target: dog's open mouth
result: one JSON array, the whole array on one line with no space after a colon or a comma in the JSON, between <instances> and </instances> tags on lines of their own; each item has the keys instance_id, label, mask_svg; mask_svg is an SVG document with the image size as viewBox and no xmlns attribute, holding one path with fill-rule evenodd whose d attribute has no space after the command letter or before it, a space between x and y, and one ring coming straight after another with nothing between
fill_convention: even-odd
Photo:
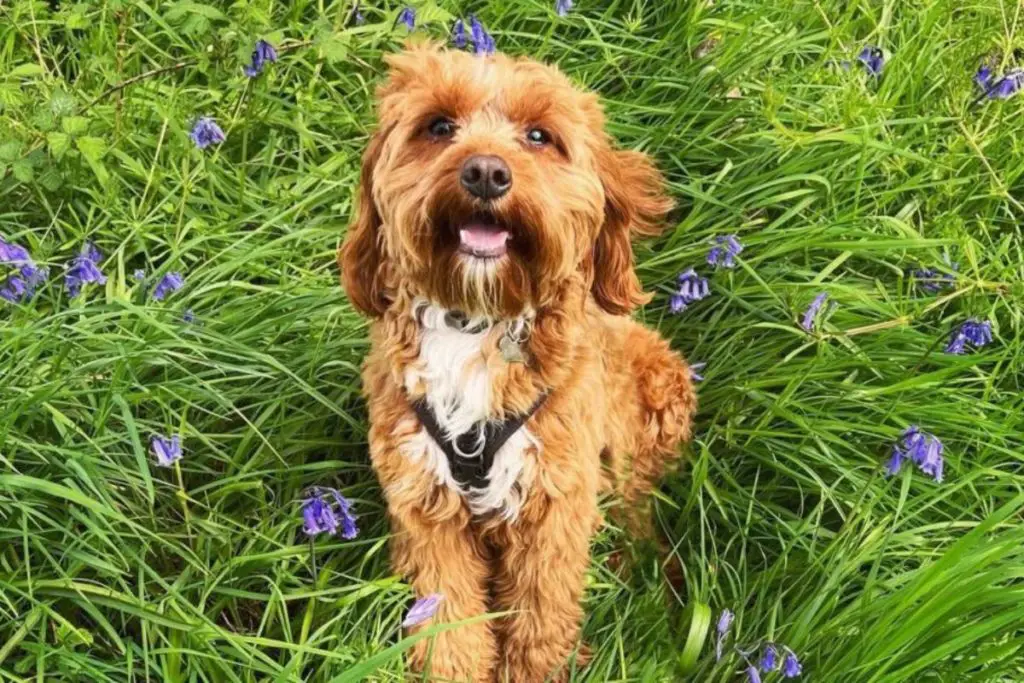
<instances>
[{"instance_id":1,"label":"dog's open mouth","mask_svg":"<svg viewBox=\"0 0 1024 683\"><path fill-rule=\"evenodd\" d=\"M494 217L487 214L475 216L458 227L460 252L479 258L497 258L506 254L511 233L508 229L498 223Z\"/></svg>"}]
</instances>

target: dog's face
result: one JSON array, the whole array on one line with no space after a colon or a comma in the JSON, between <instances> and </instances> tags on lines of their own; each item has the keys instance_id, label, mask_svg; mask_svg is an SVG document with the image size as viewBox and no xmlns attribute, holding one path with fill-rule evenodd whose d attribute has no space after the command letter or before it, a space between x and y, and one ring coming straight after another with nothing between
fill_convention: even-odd
<instances>
[{"instance_id":1,"label":"dog's face","mask_svg":"<svg viewBox=\"0 0 1024 683\"><path fill-rule=\"evenodd\" d=\"M634 271L630 235L654 234L670 203L662 193L663 179L645 154L615 150L603 129L603 115L597 96L577 90L557 69L529 60L496 55L487 57L421 45L389 58L390 76L378 93L379 126L364 155L358 212L339 254L344 285L352 302L368 315L381 316L400 287L450 308L505 318L548 306L568 279L580 278L589 285L598 303L609 312L624 313L645 300Z\"/></svg>"}]
</instances>

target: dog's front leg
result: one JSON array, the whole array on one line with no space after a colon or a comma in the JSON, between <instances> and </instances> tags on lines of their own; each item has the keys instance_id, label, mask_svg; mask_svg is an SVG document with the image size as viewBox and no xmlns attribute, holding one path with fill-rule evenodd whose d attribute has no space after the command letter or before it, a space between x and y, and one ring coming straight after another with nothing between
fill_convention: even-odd
<instances>
[{"instance_id":1,"label":"dog's front leg","mask_svg":"<svg viewBox=\"0 0 1024 683\"><path fill-rule=\"evenodd\" d=\"M582 488L569 495L553 498L545 494L533 501L520 520L510 527L501 561L496 589L498 608L511 612L504 624L504 660L499 679L511 683L536 683L565 680L568 673L568 658L577 645L582 611L580 604L589 557L589 541L599 519L595 494ZM578 666L583 664L582 657L577 657Z\"/></svg>"},{"instance_id":2,"label":"dog's front leg","mask_svg":"<svg viewBox=\"0 0 1024 683\"><path fill-rule=\"evenodd\" d=\"M394 568L409 578L418 598L437 593L445 596L432 623L453 622L487 614L488 609L486 587L490 569L488 559L468 524L468 514L460 513L442 520L430 515L421 508L410 505L397 508L391 506L394 536L392 550ZM417 643L411 652L410 665L415 672L427 674L427 680L479 683L492 683L496 657L495 639L490 621L463 626Z\"/></svg>"}]
</instances>

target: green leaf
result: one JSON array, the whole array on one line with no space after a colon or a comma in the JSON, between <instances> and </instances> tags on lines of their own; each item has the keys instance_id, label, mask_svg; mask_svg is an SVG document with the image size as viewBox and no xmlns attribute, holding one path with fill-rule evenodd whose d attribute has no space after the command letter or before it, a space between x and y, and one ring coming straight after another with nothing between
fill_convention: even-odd
<instances>
[{"instance_id":1,"label":"green leaf","mask_svg":"<svg viewBox=\"0 0 1024 683\"><path fill-rule=\"evenodd\" d=\"M45 73L42 67L36 63L25 63L15 67L8 72L7 76L11 78L26 78L40 75Z\"/></svg>"},{"instance_id":2,"label":"green leaf","mask_svg":"<svg viewBox=\"0 0 1024 683\"><path fill-rule=\"evenodd\" d=\"M13 162L20 158L22 146L20 142L14 140L1 144L0 145L0 162L9 163Z\"/></svg>"},{"instance_id":3,"label":"green leaf","mask_svg":"<svg viewBox=\"0 0 1024 683\"><path fill-rule=\"evenodd\" d=\"M87 4L81 3L71 6L65 18L65 27L72 30L80 30L89 27L89 21L87 17L87 13L89 8Z\"/></svg>"},{"instance_id":4,"label":"green leaf","mask_svg":"<svg viewBox=\"0 0 1024 683\"><path fill-rule=\"evenodd\" d=\"M87 630L74 626L67 622L61 622L57 627L55 635L57 642L69 647L73 648L78 645L83 645L90 646L94 643L92 634Z\"/></svg>"},{"instance_id":5,"label":"green leaf","mask_svg":"<svg viewBox=\"0 0 1024 683\"><path fill-rule=\"evenodd\" d=\"M86 117L76 116L70 116L63 119L61 123L61 127L68 135L77 136L82 135L87 132L89 121Z\"/></svg>"},{"instance_id":6,"label":"green leaf","mask_svg":"<svg viewBox=\"0 0 1024 683\"><path fill-rule=\"evenodd\" d=\"M47 134L47 142L49 151L54 157L58 159L62 158L70 148L71 144L71 136L65 133L54 132Z\"/></svg>"},{"instance_id":7,"label":"green leaf","mask_svg":"<svg viewBox=\"0 0 1024 683\"><path fill-rule=\"evenodd\" d=\"M90 161L98 161L106 154L106 143L102 138L90 136L83 136L75 139L75 144L78 150Z\"/></svg>"},{"instance_id":8,"label":"green leaf","mask_svg":"<svg viewBox=\"0 0 1024 683\"><path fill-rule=\"evenodd\" d=\"M49 166L37 176L36 182L47 190L53 192L60 188L63 183L63 177L60 172L51 166Z\"/></svg>"},{"instance_id":9,"label":"green leaf","mask_svg":"<svg viewBox=\"0 0 1024 683\"><path fill-rule=\"evenodd\" d=\"M88 136L84 136L79 138L75 139L75 145L82 154L93 171L102 184L106 184L110 175L101 161L106 152L106 142L101 138Z\"/></svg>"},{"instance_id":10,"label":"green leaf","mask_svg":"<svg viewBox=\"0 0 1024 683\"><path fill-rule=\"evenodd\" d=\"M72 114L75 110L76 106L76 102L73 96L63 90L56 90L51 97L50 102L50 109L54 116L62 117Z\"/></svg>"},{"instance_id":11,"label":"green leaf","mask_svg":"<svg viewBox=\"0 0 1024 683\"><path fill-rule=\"evenodd\" d=\"M175 20L190 16L198 16L213 20L225 19L226 17L223 12L212 6L186 0L179 0L178 2L174 2L164 15L167 20Z\"/></svg>"},{"instance_id":12,"label":"green leaf","mask_svg":"<svg viewBox=\"0 0 1024 683\"><path fill-rule=\"evenodd\" d=\"M318 42L318 46L323 59L330 63L336 63L345 60L349 53L348 34L323 34Z\"/></svg>"},{"instance_id":13,"label":"green leaf","mask_svg":"<svg viewBox=\"0 0 1024 683\"><path fill-rule=\"evenodd\" d=\"M12 168L12 172L15 178L20 181L26 183L31 182L34 177L34 171L30 162L24 159L21 159L13 163Z\"/></svg>"}]
</instances>

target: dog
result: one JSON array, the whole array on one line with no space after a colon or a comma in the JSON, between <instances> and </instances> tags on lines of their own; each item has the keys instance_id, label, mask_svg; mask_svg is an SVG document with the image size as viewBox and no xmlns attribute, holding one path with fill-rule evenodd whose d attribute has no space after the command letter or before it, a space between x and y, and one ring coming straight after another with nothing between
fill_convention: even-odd
<instances>
[{"instance_id":1,"label":"dog","mask_svg":"<svg viewBox=\"0 0 1024 683\"><path fill-rule=\"evenodd\" d=\"M338 253L342 284L352 305L371 318L371 345L362 374L368 407L370 456L385 496L392 529L392 563L421 597L436 593L445 597L436 618L450 623L502 611L501 618L480 619L415 643L409 668L431 680L530 683L567 678L571 660L580 665L586 649L578 642L590 539L603 522L598 496L614 493L629 527L641 532L650 525L647 495L689 437L696 401L689 367L666 341L628 316L648 299L634 270L632 238L657 235L671 206L663 178L647 154L616 148L605 130L599 97L577 88L555 67L503 55L481 56L421 43L387 58L389 73L377 93L378 126L363 155L356 213Z\"/></svg>"}]
</instances>

